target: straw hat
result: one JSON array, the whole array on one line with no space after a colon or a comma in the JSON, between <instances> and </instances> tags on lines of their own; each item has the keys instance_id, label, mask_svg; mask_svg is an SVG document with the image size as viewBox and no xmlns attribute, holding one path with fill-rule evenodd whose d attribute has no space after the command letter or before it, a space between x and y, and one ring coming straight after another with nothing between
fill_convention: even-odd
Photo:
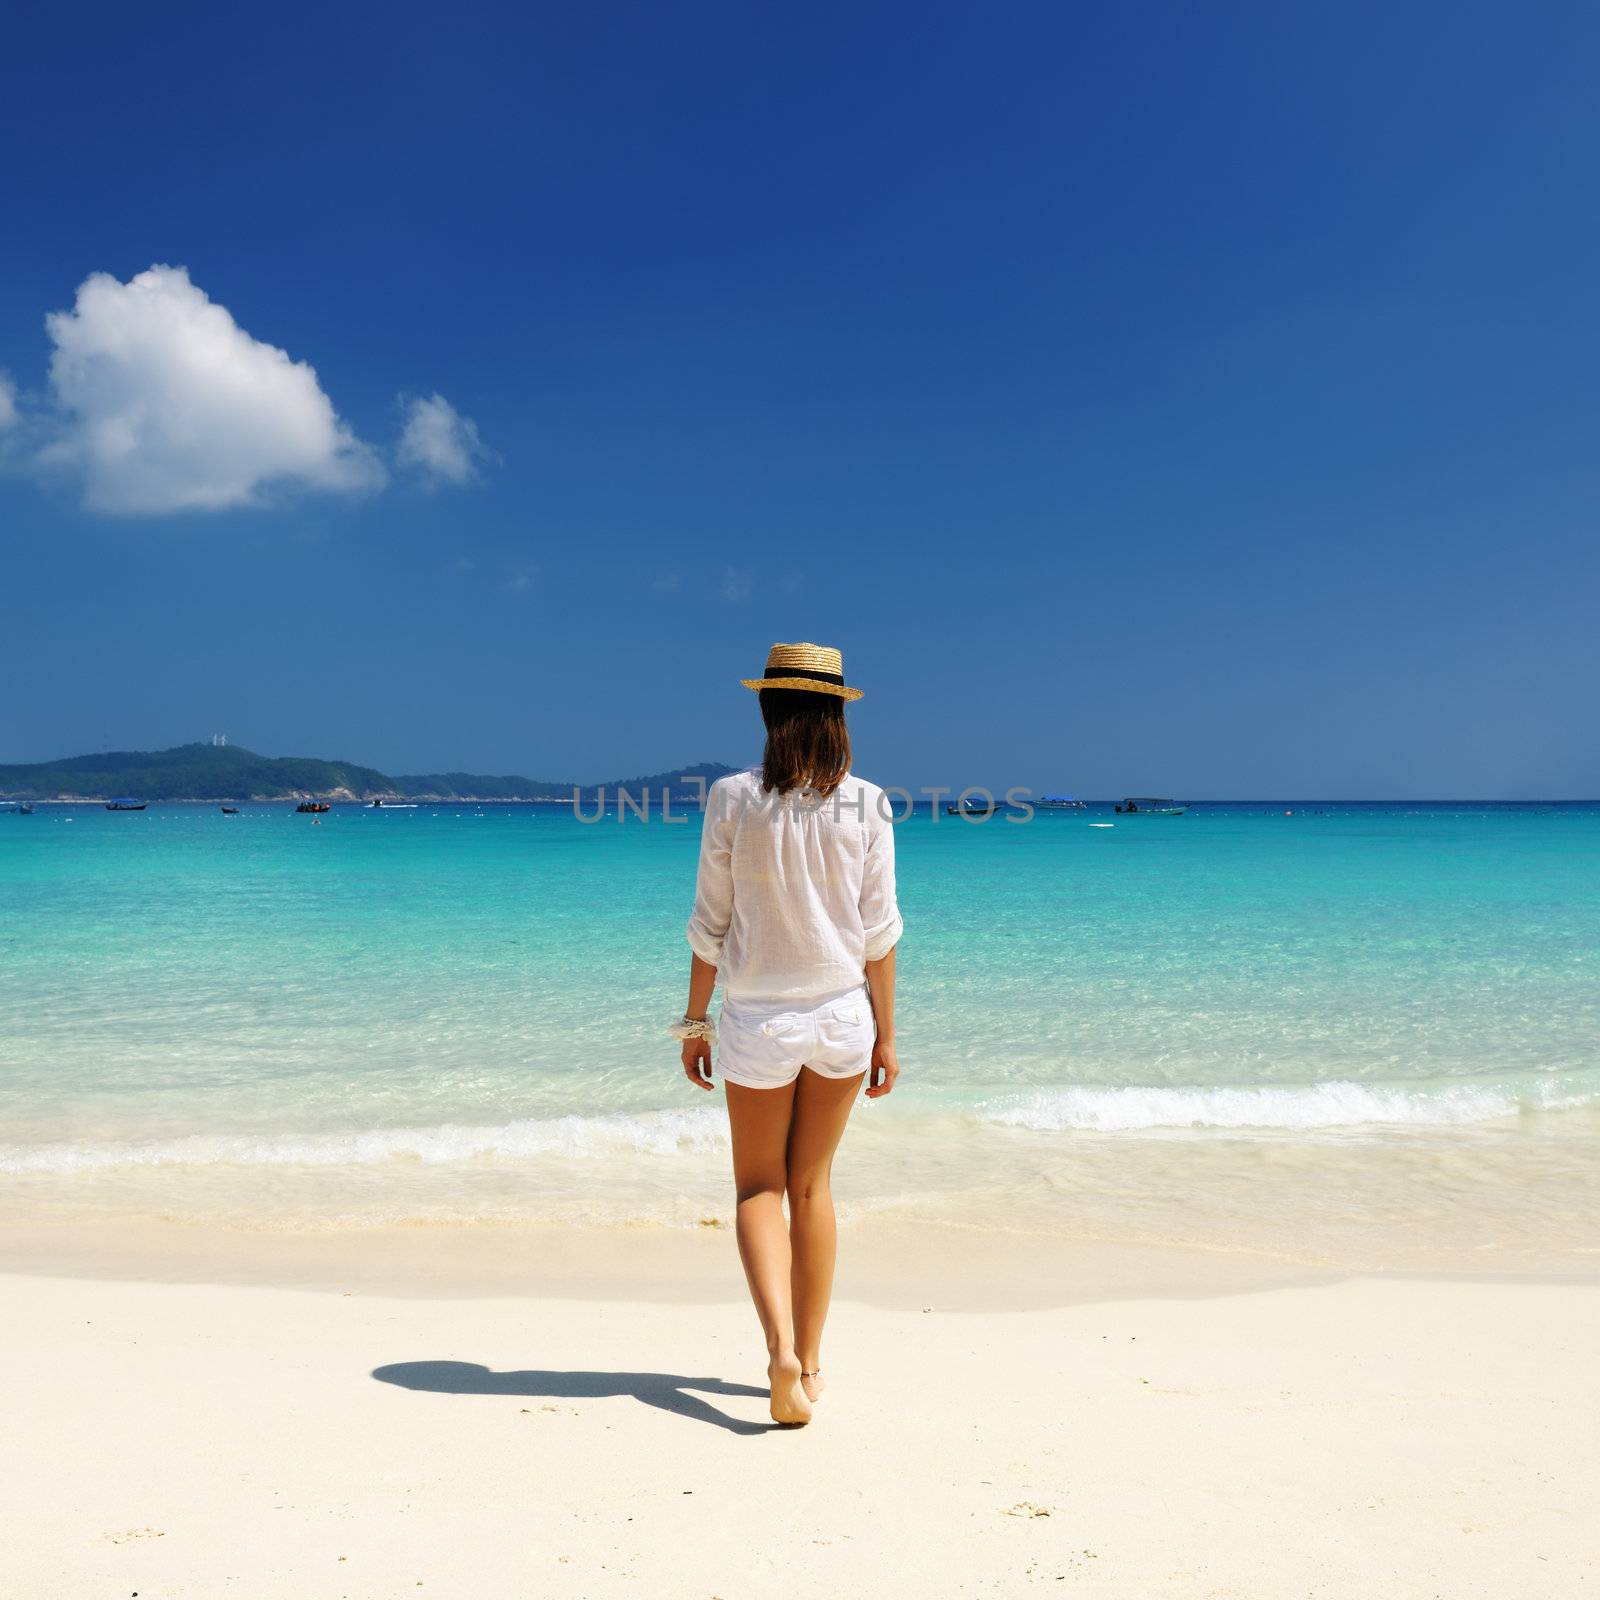
<instances>
[{"instance_id":1,"label":"straw hat","mask_svg":"<svg viewBox=\"0 0 1600 1600\"><path fill-rule=\"evenodd\" d=\"M840 650L808 643L777 643L770 648L764 677L740 680L744 686L753 690L780 688L813 691L837 696L847 701L858 700L863 694L862 690L845 685Z\"/></svg>"}]
</instances>

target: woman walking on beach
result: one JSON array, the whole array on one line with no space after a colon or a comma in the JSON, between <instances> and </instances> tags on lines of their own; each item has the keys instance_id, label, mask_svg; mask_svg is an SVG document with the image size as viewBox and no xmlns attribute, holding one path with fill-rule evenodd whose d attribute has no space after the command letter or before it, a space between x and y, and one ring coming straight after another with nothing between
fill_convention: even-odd
<instances>
[{"instance_id":1,"label":"woman walking on beach","mask_svg":"<svg viewBox=\"0 0 1600 1600\"><path fill-rule=\"evenodd\" d=\"M713 1024L706 1014L719 976L725 990L715 1062L725 1081L731 1132L740 1255L767 1344L772 1418L788 1425L808 1422L822 1390L821 1340L835 1273L836 1229L830 1183L833 1156L866 1073L869 1099L889 1094L899 1073L894 1038L895 948L903 927L896 903L892 828L884 791L853 775L843 706L862 692L845 685L840 651L808 644L774 644L763 677L740 681L758 693L767 736L761 765L717 781L707 796L694 911L687 928L692 957L687 1013L675 1029L689 1081L711 1090Z\"/></svg>"}]
</instances>

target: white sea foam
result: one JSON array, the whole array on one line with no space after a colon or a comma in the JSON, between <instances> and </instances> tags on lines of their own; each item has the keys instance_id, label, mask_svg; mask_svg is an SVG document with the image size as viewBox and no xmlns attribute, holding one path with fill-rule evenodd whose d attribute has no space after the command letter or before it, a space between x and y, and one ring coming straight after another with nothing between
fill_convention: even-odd
<instances>
[{"instance_id":1,"label":"white sea foam","mask_svg":"<svg viewBox=\"0 0 1600 1600\"><path fill-rule=\"evenodd\" d=\"M726 1121L719 1113L704 1111L519 1120L499 1125L459 1125L286 1135L217 1134L147 1142L25 1145L0 1144L0 1174L68 1173L129 1167L292 1166L369 1166L396 1160L438 1165L484 1158L521 1158L544 1155L572 1158L711 1152L726 1144Z\"/></svg>"},{"instance_id":2,"label":"white sea foam","mask_svg":"<svg viewBox=\"0 0 1600 1600\"><path fill-rule=\"evenodd\" d=\"M0 1143L0 1175L59 1175L120 1169L246 1167L374 1167L393 1162L435 1166L494 1159L619 1160L717 1153L727 1146L726 1120L717 1110L525 1119L492 1125L455 1124L339 1132L197 1134L165 1140L36 1144ZM1313 1085L1174 1087L1058 1087L993 1097L956 1113L985 1124L1037 1131L1128 1132L1195 1129L1306 1130L1384 1126L1451 1126L1600 1103L1600 1074L1579 1072L1535 1080L1513 1079L1400 1086L1333 1081Z\"/></svg>"},{"instance_id":3,"label":"white sea foam","mask_svg":"<svg viewBox=\"0 0 1600 1600\"><path fill-rule=\"evenodd\" d=\"M1400 1086L1334 1081L1311 1085L1242 1087L1076 1087L1047 1089L985 1102L978 1110L983 1121L1037 1130L1127 1131L1196 1128L1297 1130L1375 1125L1447 1126L1495 1120L1527 1110L1566 1109L1600 1101L1600 1090L1591 1074L1576 1074L1537 1082L1511 1081Z\"/></svg>"}]
</instances>

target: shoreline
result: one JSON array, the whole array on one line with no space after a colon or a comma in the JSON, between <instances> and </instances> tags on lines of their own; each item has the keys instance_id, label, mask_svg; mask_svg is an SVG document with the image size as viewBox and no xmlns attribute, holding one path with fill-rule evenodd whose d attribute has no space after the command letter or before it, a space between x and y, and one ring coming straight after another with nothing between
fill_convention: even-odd
<instances>
[{"instance_id":1,"label":"shoreline","mask_svg":"<svg viewBox=\"0 0 1600 1600\"><path fill-rule=\"evenodd\" d=\"M225 1286L428 1299L535 1296L614 1303L718 1304L745 1297L732 1229L724 1220L696 1227L574 1226L551 1223L420 1224L321 1230L269 1230L176 1220L102 1219L0 1224L0 1274L90 1282ZM1220 1237L1205 1243L1105 1239L897 1218L841 1223L838 1293L880 1309L1011 1313L1144 1298L1193 1300L1370 1280L1600 1289L1600 1254L1580 1247L1546 1259L1468 1263L1458 1254L1427 1261L1319 1261Z\"/></svg>"},{"instance_id":2,"label":"shoreline","mask_svg":"<svg viewBox=\"0 0 1600 1600\"><path fill-rule=\"evenodd\" d=\"M875 1303L896 1307L926 1298L926 1284L954 1284L971 1307L1063 1305L1098 1295L1330 1281L1366 1274L1525 1282L1600 1282L1600 1105L1534 1113L1490 1123L1331 1133L1055 1133L993 1121L944 1123L909 1097L892 1120L865 1110L849 1134L836 1185L847 1284L859 1280ZM276 1150L268 1141L142 1146L105 1166L8 1170L0 1268L108 1277L317 1286L350 1279L395 1293L518 1293L542 1279L559 1279L563 1293L622 1298L674 1282L673 1297L709 1299L737 1282L725 1136L716 1108L690 1108L646 1129L596 1120L609 1142L572 1144L572 1129L553 1122L554 1150L519 1124L488 1132L443 1123L438 1143L414 1132L394 1145ZM15 1169L31 1147L15 1146L6 1157Z\"/></svg>"}]
</instances>

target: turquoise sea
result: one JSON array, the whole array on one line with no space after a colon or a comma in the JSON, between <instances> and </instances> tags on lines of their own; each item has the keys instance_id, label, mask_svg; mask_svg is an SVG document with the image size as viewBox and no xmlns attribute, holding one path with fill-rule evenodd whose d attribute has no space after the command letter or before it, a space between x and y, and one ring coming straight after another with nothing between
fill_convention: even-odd
<instances>
[{"instance_id":1,"label":"turquoise sea","mask_svg":"<svg viewBox=\"0 0 1600 1600\"><path fill-rule=\"evenodd\" d=\"M1316 1260L1574 1256L1596 1249L1600 1115L1600 805L1254 803L1198 806L1181 819L1115 817L1109 807L978 822L921 812L899 825L901 1090L860 1110L841 1158L838 1189L846 1215L887 1214L1077 1237L1215 1243ZM686 1226L729 1214L722 1105L683 1082L665 1024L681 1011L699 818L580 822L566 806L431 805L393 813L341 806L315 822L285 806L153 806L139 813L43 804L31 817L0 810L0 1189L9 1219L128 1215L297 1229L401 1223L574 1221Z\"/></svg>"}]
</instances>

